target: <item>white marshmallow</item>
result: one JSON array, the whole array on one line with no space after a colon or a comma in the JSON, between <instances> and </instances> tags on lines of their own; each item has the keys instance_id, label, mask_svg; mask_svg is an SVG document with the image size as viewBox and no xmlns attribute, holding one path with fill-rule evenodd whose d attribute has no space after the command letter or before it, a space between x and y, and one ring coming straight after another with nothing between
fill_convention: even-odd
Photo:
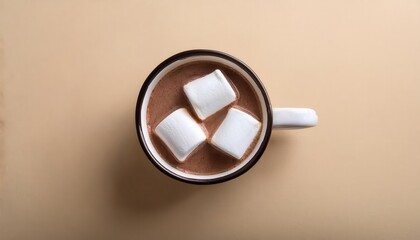
<instances>
[{"instance_id":1,"label":"white marshmallow","mask_svg":"<svg viewBox=\"0 0 420 240\"><path fill-rule=\"evenodd\" d=\"M226 117L213 136L210 142L216 147L237 159L241 159L246 151L250 145L254 140L261 126L260 122L250 115L240 110L235 108L231 108L228 112Z\"/></svg>"},{"instance_id":2,"label":"white marshmallow","mask_svg":"<svg viewBox=\"0 0 420 240\"><path fill-rule=\"evenodd\" d=\"M198 117L203 120L213 114L220 110L231 103L236 100L236 94L232 87L227 80L221 71L217 69L213 72L201 78L195 80L189 83L184 86L184 91L186 95L194 109Z\"/></svg>"},{"instance_id":3,"label":"white marshmallow","mask_svg":"<svg viewBox=\"0 0 420 240\"><path fill-rule=\"evenodd\" d=\"M185 108L180 108L169 115L163 120L159 123L155 130L156 133L163 141L171 151L176 158L181 162L185 161L189 154L195 149L202 143L206 140L206 136L203 130L198 124L192 117Z\"/></svg>"}]
</instances>

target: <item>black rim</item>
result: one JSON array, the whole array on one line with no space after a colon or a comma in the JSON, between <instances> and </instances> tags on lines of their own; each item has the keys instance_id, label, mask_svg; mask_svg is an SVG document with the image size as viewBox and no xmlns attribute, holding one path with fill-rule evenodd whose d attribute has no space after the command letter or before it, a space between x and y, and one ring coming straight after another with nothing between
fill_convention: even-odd
<instances>
[{"instance_id":1,"label":"black rim","mask_svg":"<svg viewBox=\"0 0 420 240\"><path fill-rule=\"evenodd\" d=\"M199 49L195 50L190 50L178 53L170 57L158 65L149 75L143 84L140 90L137 101L135 115L136 128L139 141L141 146L151 163L157 167L162 172L168 176L187 183L198 184L214 184L224 182L238 177L246 172L256 164L265 150L271 135L272 125L272 115L271 104L269 100L267 92L257 75L243 62L228 54L218 51L212 50ZM211 179L192 179L177 174L164 167L151 153L149 148L145 143L145 138L142 130L140 126L142 122L140 117L141 109L146 92L150 84L159 72L174 62L191 56L215 56L232 62L241 68L250 75L263 94L263 98L266 106L267 118L267 127L264 138L259 148L256 153L248 163L238 170L232 173L222 177Z\"/></svg>"}]
</instances>

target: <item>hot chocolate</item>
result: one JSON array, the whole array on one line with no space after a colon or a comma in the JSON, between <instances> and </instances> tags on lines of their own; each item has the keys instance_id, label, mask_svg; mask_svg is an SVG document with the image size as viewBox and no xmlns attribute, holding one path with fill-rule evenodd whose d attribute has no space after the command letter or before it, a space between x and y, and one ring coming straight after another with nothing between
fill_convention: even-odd
<instances>
[{"instance_id":1,"label":"hot chocolate","mask_svg":"<svg viewBox=\"0 0 420 240\"><path fill-rule=\"evenodd\" d=\"M232 108L239 109L251 115L257 120L261 122L262 118L262 114L261 105L257 96L245 77L235 70L219 63L204 61L198 61L179 66L164 76L158 83L151 94L146 115L148 129L154 146L162 158L170 165L182 171L189 173L203 175L224 172L238 165L245 159L255 147L258 137L253 141L240 159L235 158L227 153L222 151L207 141L203 143L189 155L185 161L179 162L161 139L154 131L160 122L171 113L178 109L183 108L187 109L190 114L202 128L210 140L226 117L228 112ZM194 80L202 77L216 70L217 68L225 75L235 92L237 97L235 101L217 112L202 120L195 113L183 89L184 86Z\"/></svg>"}]
</instances>

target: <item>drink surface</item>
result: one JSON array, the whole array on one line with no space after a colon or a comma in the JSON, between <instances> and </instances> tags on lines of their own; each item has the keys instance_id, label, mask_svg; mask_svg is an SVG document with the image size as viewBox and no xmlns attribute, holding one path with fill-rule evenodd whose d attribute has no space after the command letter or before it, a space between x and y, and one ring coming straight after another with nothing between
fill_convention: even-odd
<instances>
[{"instance_id":1,"label":"drink surface","mask_svg":"<svg viewBox=\"0 0 420 240\"><path fill-rule=\"evenodd\" d=\"M250 153L255 147L258 137L254 141L249 147L247 151L242 158L238 160L217 149L206 142L190 155L185 162L181 163L177 161L170 151L156 134L154 130L161 121L172 112L183 107L187 108L196 121L202 125L209 137L214 134L226 116L229 109L233 107L242 109L253 116L260 121L262 120L262 112L259 100L254 90L245 77L235 70L219 63L204 61L196 61L198 62L187 63L178 67L167 74L160 80L151 94L147 111L147 126L151 137L152 143L162 158L170 165L184 172L201 175L212 174L223 172L233 168L242 162ZM183 86L192 81L210 73L217 69L220 69L233 86L237 94L238 98L235 102L207 118L203 121L198 118L194 112L183 90Z\"/></svg>"}]
</instances>

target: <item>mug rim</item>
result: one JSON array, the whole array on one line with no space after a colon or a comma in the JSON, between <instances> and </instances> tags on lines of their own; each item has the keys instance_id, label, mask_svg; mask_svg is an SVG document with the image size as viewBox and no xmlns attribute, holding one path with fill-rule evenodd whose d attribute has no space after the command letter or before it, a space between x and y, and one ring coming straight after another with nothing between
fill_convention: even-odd
<instances>
[{"instance_id":1,"label":"mug rim","mask_svg":"<svg viewBox=\"0 0 420 240\"><path fill-rule=\"evenodd\" d=\"M136 105L135 118L136 130L139 142L144 152L151 163L162 172L166 175L174 179L187 183L203 185L208 184L216 184L231 180L236 178L248 171L258 162L266 148L271 135L273 119L272 114L272 109L268 94L260 79L250 67L240 60L224 52L206 49L194 49L192 50L182 51L166 59L153 69L144 82L139 92ZM194 179L179 175L163 167L151 152L145 141L145 137L141 127L142 122L140 116L142 105L148 88L158 74L169 65L179 60L195 56L211 56L218 57L231 62L235 64L247 73L252 79L262 93L262 95L266 108L265 110L267 114L267 126L265 134L260 146L248 163L236 171L221 177L209 179Z\"/></svg>"}]
</instances>

